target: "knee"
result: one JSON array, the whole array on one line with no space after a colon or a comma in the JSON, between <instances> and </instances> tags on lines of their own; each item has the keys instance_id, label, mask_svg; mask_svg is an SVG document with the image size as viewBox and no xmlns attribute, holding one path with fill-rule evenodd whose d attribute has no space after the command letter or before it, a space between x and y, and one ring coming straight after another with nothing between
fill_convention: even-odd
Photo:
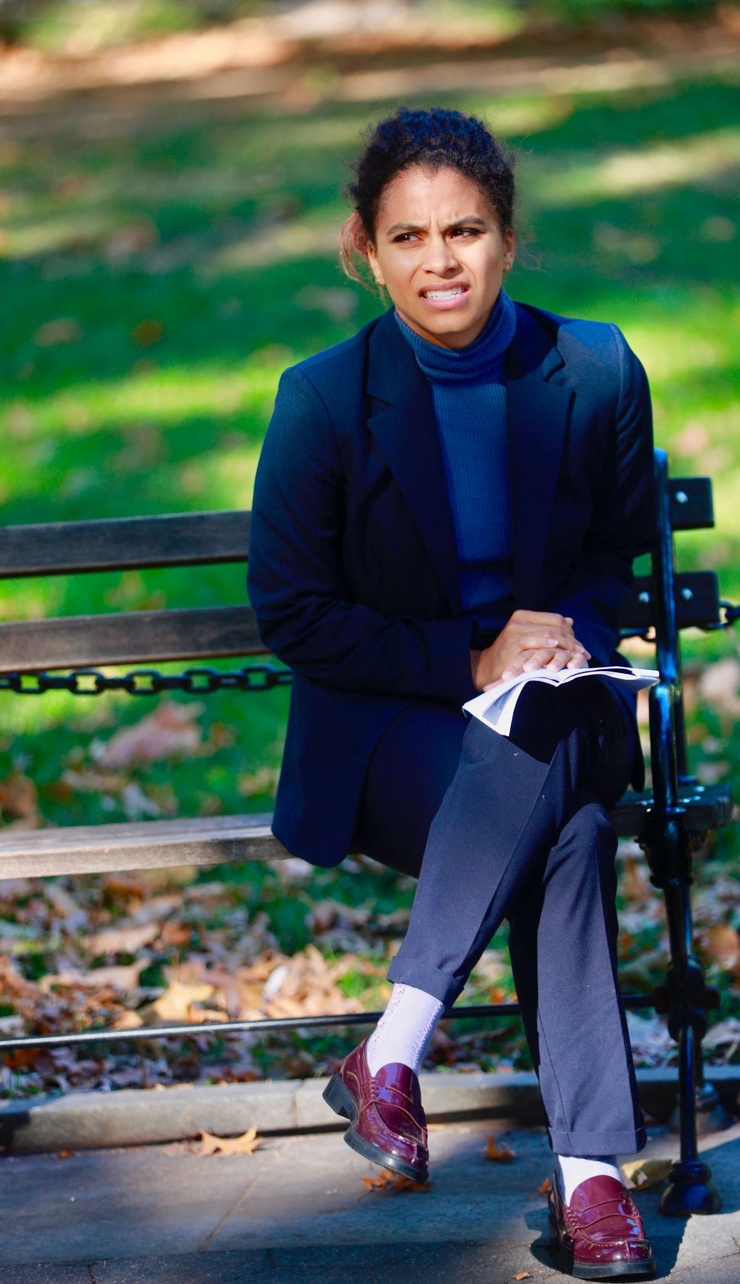
<instances>
[{"instance_id":1,"label":"knee","mask_svg":"<svg viewBox=\"0 0 740 1284\"><path fill-rule=\"evenodd\" d=\"M559 858L558 865L567 862L571 868L578 871L580 877L597 876L610 882L614 881L617 844L616 833L603 808L597 802L589 802L578 808L571 817L563 829L556 850Z\"/></svg>"}]
</instances>

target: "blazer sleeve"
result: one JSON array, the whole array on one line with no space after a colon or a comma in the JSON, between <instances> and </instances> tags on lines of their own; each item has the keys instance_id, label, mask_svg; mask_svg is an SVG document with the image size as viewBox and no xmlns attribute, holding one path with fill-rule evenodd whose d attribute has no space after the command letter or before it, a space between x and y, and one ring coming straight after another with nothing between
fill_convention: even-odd
<instances>
[{"instance_id":1,"label":"blazer sleeve","mask_svg":"<svg viewBox=\"0 0 740 1284\"><path fill-rule=\"evenodd\" d=\"M471 621L456 619L423 620L387 615L353 600L341 566L345 483L339 446L330 413L320 393L303 371L294 367L283 374L257 471L251 525L248 588L264 644L300 675L336 689L464 701L474 693L470 663Z\"/></svg>"},{"instance_id":2,"label":"blazer sleeve","mask_svg":"<svg viewBox=\"0 0 740 1284\"><path fill-rule=\"evenodd\" d=\"M656 510L651 401L647 378L643 367L616 326L610 326L616 346L619 386L613 425L593 501L591 522L582 546L581 553L547 608L572 617L576 634L599 664L608 663L618 641L619 613L633 583L633 558L652 549L656 536Z\"/></svg>"}]
</instances>

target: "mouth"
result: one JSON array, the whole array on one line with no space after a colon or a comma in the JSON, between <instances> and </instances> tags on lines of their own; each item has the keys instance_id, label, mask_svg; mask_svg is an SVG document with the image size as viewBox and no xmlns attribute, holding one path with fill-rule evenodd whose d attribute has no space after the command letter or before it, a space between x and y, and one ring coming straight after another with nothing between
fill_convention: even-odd
<instances>
[{"instance_id":1,"label":"mouth","mask_svg":"<svg viewBox=\"0 0 740 1284\"><path fill-rule=\"evenodd\" d=\"M456 284L457 285L431 287L421 291L421 296L426 299L433 302L446 302L460 297L467 293L467 287L462 285Z\"/></svg>"}]
</instances>

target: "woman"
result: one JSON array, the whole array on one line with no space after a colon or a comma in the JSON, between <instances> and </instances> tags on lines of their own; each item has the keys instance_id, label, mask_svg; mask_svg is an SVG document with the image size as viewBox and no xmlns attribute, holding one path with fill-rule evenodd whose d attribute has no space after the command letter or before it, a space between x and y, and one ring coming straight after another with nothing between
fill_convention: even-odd
<instances>
[{"instance_id":1,"label":"woman","mask_svg":"<svg viewBox=\"0 0 740 1284\"><path fill-rule=\"evenodd\" d=\"M373 1161L425 1181L428 1139L416 1075L438 1017L461 993L471 969L506 916L515 981L557 1158L551 1205L556 1247L567 1269L589 1278L653 1273L653 1258L634 1205L623 1187L615 1157L643 1147L645 1136L615 972L615 836L605 811L642 768L631 703L597 678L556 691L533 682L524 690L508 740L461 713L462 702L503 678L544 667L555 670L613 661L619 607L630 586L632 558L651 544L653 525L651 417L645 372L615 326L567 319L512 302L501 286L515 256L512 164L482 123L455 110L399 111L376 127L360 159L350 193L356 208L343 229L343 262L353 276L365 264L394 306L352 338L297 365L283 376L256 478L249 583L264 642L296 672L273 831L291 851L319 865L335 865L353 848L420 877L407 936L391 967L392 998L376 1032L347 1058L324 1095L350 1122L346 1142Z\"/></svg>"}]
</instances>

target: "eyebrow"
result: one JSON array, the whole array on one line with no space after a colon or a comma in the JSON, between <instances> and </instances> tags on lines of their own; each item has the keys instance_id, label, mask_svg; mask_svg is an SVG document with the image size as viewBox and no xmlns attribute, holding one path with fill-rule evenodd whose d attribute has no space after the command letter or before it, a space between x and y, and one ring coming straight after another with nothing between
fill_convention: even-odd
<instances>
[{"instance_id":1,"label":"eyebrow","mask_svg":"<svg viewBox=\"0 0 740 1284\"><path fill-rule=\"evenodd\" d=\"M474 225L479 227L486 228L487 224L485 220L475 215L465 216L450 223L447 230L453 230L460 227ZM417 232L426 230L425 225L418 225L410 223L396 223L389 228L386 234L389 236L398 232Z\"/></svg>"}]
</instances>

